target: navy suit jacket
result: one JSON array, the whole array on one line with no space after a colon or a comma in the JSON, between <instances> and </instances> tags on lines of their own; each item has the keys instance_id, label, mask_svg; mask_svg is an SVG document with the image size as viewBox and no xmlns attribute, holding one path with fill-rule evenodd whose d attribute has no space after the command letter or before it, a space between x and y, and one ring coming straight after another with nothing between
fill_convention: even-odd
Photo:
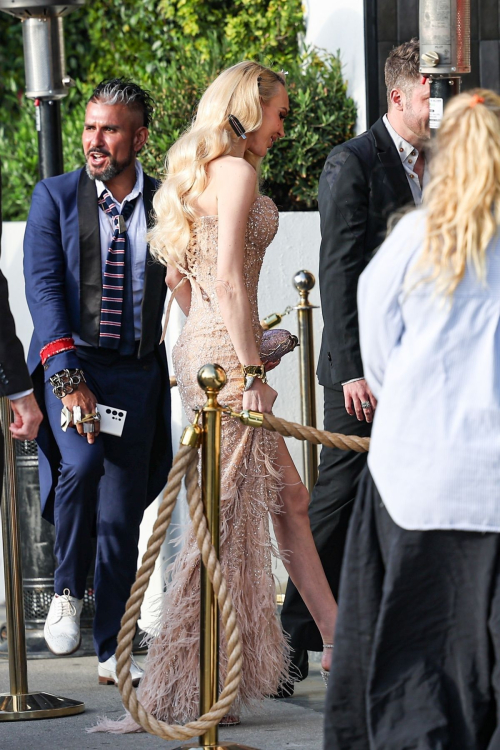
<instances>
[{"instance_id":1,"label":"navy suit jacket","mask_svg":"<svg viewBox=\"0 0 500 750\"><path fill-rule=\"evenodd\" d=\"M61 369L81 367L81 362L74 351L63 352L49 358L42 370L39 351L48 343L77 333L89 346L98 347L102 284L102 270L98 208L95 184L83 169L43 180L35 186L24 238L24 267L27 299L34 324L34 331L27 360L39 402L43 406L43 383ZM151 458L148 500L153 500L162 490L171 461L170 412L170 392L165 347L159 344L161 333L161 321L166 293L166 268L153 260L148 250L141 316L141 337L138 354L139 359L156 350L162 364L163 378L163 408L157 419L153 454ZM52 503L60 455L46 418L38 435L42 508L47 519L52 521ZM158 183L145 174L143 197L148 227L152 224L152 199Z\"/></svg>"}]
</instances>

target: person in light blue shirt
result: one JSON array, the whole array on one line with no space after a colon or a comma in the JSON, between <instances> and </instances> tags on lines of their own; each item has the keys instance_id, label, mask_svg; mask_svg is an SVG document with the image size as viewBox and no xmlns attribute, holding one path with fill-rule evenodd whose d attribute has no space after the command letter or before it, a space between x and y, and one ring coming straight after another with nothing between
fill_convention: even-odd
<instances>
[{"instance_id":1,"label":"person in light blue shirt","mask_svg":"<svg viewBox=\"0 0 500 750\"><path fill-rule=\"evenodd\" d=\"M448 105L438 136L422 208L404 216L359 278L358 301L361 348L365 377L378 402L367 468L360 484L347 541L333 664L326 708L324 750L493 750L500 747L500 728L497 716L500 703L500 112L500 98L491 91L477 90L459 95Z\"/></svg>"}]
</instances>

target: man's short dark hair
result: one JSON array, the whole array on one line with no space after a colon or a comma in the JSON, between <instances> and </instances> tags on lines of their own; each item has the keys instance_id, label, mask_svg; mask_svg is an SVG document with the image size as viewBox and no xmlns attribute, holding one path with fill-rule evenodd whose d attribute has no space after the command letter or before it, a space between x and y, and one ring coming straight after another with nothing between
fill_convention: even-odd
<instances>
[{"instance_id":1,"label":"man's short dark hair","mask_svg":"<svg viewBox=\"0 0 500 750\"><path fill-rule=\"evenodd\" d=\"M154 106L154 101L149 92L145 90L130 80L118 78L102 80L94 90L88 102L101 102L109 105L122 104L142 113L144 126L149 127L152 117Z\"/></svg>"},{"instance_id":2,"label":"man's short dark hair","mask_svg":"<svg viewBox=\"0 0 500 750\"><path fill-rule=\"evenodd\" d=\"M420 66L420 46L418 38L414 38L402 44L391 51L385 63L385 82L387 90L388 107L391 105L390 94L394 88L402 89L406 95L419 81L421 77L419 70Z\"/></svg>"}]
</instances>

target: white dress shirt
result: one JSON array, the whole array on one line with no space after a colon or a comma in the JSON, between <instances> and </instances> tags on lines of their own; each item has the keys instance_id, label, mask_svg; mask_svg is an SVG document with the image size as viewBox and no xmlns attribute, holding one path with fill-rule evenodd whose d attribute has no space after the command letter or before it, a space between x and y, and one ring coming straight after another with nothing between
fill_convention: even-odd
<instances>
[{"instance_id":1,"label":"white dress shirt","mask_svg":"<svg viewBox=\"0 0 500 750\"><path fill-rule=\"evenodd\" d=\"M147 249L146 235L147 231L146 217L142 198L144 185L144 172L141 164L136 160L136 181L132 190L121 203L112 196L121 214L125 202L137 198L133 211L127 223L127 229L131 254L132 283L134 316L135 339L139 340L141 336L141 311L143 296ZM100 241L102 269L103 274L113 233L111 217L99 208ZM98 198L106 188L105 184L98 180L94 180ZM72 334L76 344L88 345L75 334Z\"/></svg>"},{"instance_id":2,"label":"white dress shirt","mask_svg":"<svg viewBox=\"0 0 500 750\"><path fill-rule=\"evenodd\" d=\"M358 288L358 304L361 347L365 376L378 401L374 421L368 465L385 505L394 522L406 529L451 529L488 532L500 532L500 235L494 238L489 246L486 284L481 284L472 270L467 270L450 303L434 294L434 284L422 284L412 289L402 285L415 277L411 269L422 250L425 228L425 212L421 209L404 216L361 275Z\"/></svg>"},{"instance_id":3,"label":"white dress shirt","mask_svg":"<svg viewBox=\"0 0 500 750\"><path fill-rule=\"evenodd\" d=\"M414 200L416 207L422 203L422 193L424 188L428 182L429 178L427 167L424 170L422 186L418 176L414 169L415 165L419 156L419 151L411 144L400 136L392 126L388 119L388 115L384 114L383 121L395 145L401 160Z\"/></svg>"}]
</instances>

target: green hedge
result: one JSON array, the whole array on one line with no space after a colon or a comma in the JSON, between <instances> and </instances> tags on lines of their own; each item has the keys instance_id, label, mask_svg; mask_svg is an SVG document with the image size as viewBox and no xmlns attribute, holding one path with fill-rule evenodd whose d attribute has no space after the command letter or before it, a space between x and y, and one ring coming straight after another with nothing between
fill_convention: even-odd
<instances>
[{"instance_id":1,"label":"green hedge","mask_svg":"<svg viewBox=\"0 0 500 750\"><path fill-rule=\"evenodd\" d=\"M334 145L353 136L356 116L354 101L348 98L339 58L317 50L299 52L300 38L304 30L301 0L207 0L201 5L198 0L103 0L70 15L64 22L69 71L78 84L62 102L65 169L69 171L82 165L81 131L85 104L95 83L106 77L118 75L129 76L151 91L157 104L148 147L140 156L147 172L161 176L166 151L190 121L202 92L223 68L242 59L259 59L264 63L288 70L287 78L292 111L285 124L287 137L275 146L263 164L264 191L275 199L281 210L310 210L316 208L317 183L325 158ZM5 220L23 220L28 212L30 194L37 179L37 140L34 122L34 104L23 96L24 79L20 23L0 14L0 149L3 177L3 212Z\"/></svg>"}]
</instances>

